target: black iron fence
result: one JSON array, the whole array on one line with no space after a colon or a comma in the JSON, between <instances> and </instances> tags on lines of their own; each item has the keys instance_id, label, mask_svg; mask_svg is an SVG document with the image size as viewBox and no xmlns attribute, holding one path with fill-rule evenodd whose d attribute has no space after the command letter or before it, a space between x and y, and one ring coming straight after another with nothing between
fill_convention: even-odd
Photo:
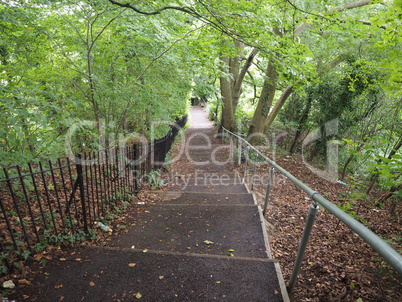
<instances>
[{"instance_id":1,"label":"black iron fence","mask_svg":"<svg viewBox=\"0 0 402 302\"><path fill-rule=\"evenodd\" d=\"M72 158L60 158L55 162L48 161L36 164L28 163L25 167L17 166L2 169L4 176L0 181L0 275L13 270L22 261L43 250L49 245L68 241L72 243L76 241L84 240L93 233L92 226L97 221L113 217L122 207L129 202L139 189L139 181L153 169L161 168L176 136L179 131L187 122L186 115L172 126L169 132L162 138L146 143L134 143L129 146L76 155Z\"/></svg>"}]
</instances>

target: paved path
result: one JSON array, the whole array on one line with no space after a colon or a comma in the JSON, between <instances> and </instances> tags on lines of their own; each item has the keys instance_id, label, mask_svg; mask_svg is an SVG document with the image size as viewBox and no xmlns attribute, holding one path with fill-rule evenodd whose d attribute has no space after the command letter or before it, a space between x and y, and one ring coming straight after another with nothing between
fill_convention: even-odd
<instances>
[{"instance_id":1,"label":"paved path","mask_svg":"<svg viewBox=\"0 0 402 302\"><path fill-rule=\"evenodd\" d=\"M15 295L19 302L26 294L31 301L83 301L262 301L284 301L277 273L280 266L271 258L260 208L255 204L254 199L227 160L230 155L220 141L205 112L199 107L194 107L191 113L191 125L182 141L184 150L175 166L176 170L167 175L168 191L156 191L148 194L150 201L143 205L132 207L133 212L127 232L112 239L105 247L81 247L67 253L64 261L51 261L32 281L32 285L18 290Z\"/></svg>"}]
</instances>

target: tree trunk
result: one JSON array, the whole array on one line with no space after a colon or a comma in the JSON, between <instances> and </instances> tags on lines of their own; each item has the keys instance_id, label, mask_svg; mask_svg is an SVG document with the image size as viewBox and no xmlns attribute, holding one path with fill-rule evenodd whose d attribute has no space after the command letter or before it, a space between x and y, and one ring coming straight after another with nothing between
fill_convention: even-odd
<instances>
[{"instance_id":1,"label":"tree trunk","mask_svg":"<svg viewBox=\"0 0 402 302\"><path fill-rule=\"evenodd\" d=\"M258 51L254 48L251 52L242 68L240 70L240 58L239 56L232 58L222 57L220 58L223 63L223 67L221 69L224 73L230 75L230 77L220 77L220 87L222 98L222 118L221 125L232 132L236 132L235 112L242 92L242 84L246 74L257 52ZM239 42L235 41L235 47L242 48L245 46Z\"/></svg>"},{"instance_id":2,"label":"tree trunk","mask_svg":"<svg viewBox=\"0 0 402 302\"><path fill-rule=\"evenodd\" d=\"M229 80L225 77L220 77L220 87L222 98L222 118L221 125L230 131L235 131L236 127L233 107L232 100L232 93L231 84ZM221 70L225 73L229 73L229 64L230 58L221 57L222 62L223 61L224 65Z\"/></svg>"},{"instance_id":3,"label":"tree trunk","mask_svg":"<svg viewBox=\"0 0 402 302\"><path fill-rule=\"evenodd\" d=\"M376 202L376 204L377 206L384 202L395 194L393 193L396 192L402 189L402 185L398 185L400 186L390 188L390 190L381 196Z\"/></svg>"},{"instance_id":4,"label":"tree trunk","mask_svg":"<svg viewBox=\"0 0 402 302\"><path fill-rule=\"evenodd\" d=\"M259 99L248 133L248 138L250 143L254 144L258 138L258 134L263 133L264 127L264 123L269 113L275 95L276 87L276 73L275 68L271 61L268 64L267 70L265 74L266 78L264 82L262 90Z\"/></svg>"},{"instance_id":5,"label":"tree trunk","mask_svg":"<svg viewBox=\"0 0 402 302\"><path fill-rule=\"evenodd\" d=\"M343 181L346 175L347 168L349 164L350 164L353 159L355 155L353 154L351 154L344 165L342 172L341 179L341 181ZM357 152L361 152L360 151L363 147L365 142L366 142L368 138L366 137L364 137L362 141L356 149Z\"/></svg>"},{"instance_id":6,"label":"tree trunk","mask_svg":"<svg viewBox=\"0 0 402 302\"><path fill-rule=\"evenodd\" d=\"M288 86L282 93L279 99L268 116L268 118L264 126L264 133L266 132L278 114L281 108L282 108L286 101L292 93L293 91L293 86Z\"/></svg>"},{"instance_id":7,"label":"tree trunk","mask_svg":"<svg viewBox=\"0 0 402 302\"><path fill-rule=\"evenodd\" d=\"M272 110L267 118L262 114L262 109L265 105L265 99L260 99L255 112L255 116L253 116L253 121L249 129L249 137L251 137L251 144L257 133L265 133L276 117L286 101L293 91L293 85L289 85L283 92L280 98ZM372 1L366 0L360 0L347 5L332 8L327 12L335 10L340 11L350 9L352 9L370 4L372 3ZM343 54L337 58L326 65L319 73L319 74L336 66L345 59L346 54ZM293 32L294 36L298 36L301 32L310 26L310 23L305 22L299 25ZM265 80L264 85L265 86L266 81L270 81L268 83L272 85L276 85L276 73L274 77L272 75ZM278 28L273 28L273 32L280 37L283 36ZM271 81L271 77L275 79L275 81ZM268 64L267 73L270 67ZM270 105L272 105L272 101Z\"/></svg>"},{"instance_id":8,"label":"tree trunk","mask_svg":"<svg viewBox=\"0 0 402 302\"><path fill-rule=\"evenodd\" d=\"M302 131L307 120L311 107L313 99L309 94L308 97L306 105L302 113L293 142L289 150L290 154L294 153L297 143L300 137Z\"/></svg>"},{"instance_id":9,"label":"tree trunk","mask_svg":"<svg viewBox=\"0 0 402 302\"><path fill-rule=\"evenodd\" d=\"M395 155L398 150L402 147L402 135L401 135L393 148L389 154L387 158L390 159L391 159L393 155ZM366 194L369 194L377 180L379 176L378 172L377 174L373 175L371 182L366 191ZM381 160L380 161L381 163Z\"/></svg>"}]
</instances>

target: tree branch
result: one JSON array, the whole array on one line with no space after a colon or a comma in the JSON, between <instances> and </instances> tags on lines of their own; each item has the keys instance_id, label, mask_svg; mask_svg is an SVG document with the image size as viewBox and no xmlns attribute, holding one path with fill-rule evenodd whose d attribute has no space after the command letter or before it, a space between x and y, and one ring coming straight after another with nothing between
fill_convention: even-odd
<instances>
[{"instance_id":1,"label":"tree branch","mask_svg":"<svg viewBox=\"0 0 402 302\"><path fill-rule=\"evenodd\" d=\"M151 60L151 61L141 73L137 76L136 81L138 81L145 73L154 62L160 58L171 49L174 45L180 41L184 40L189 34L205 26L204 24L203 26L195 28L196 29L191 30L188 32L182 37L174 41L168 48L163 51L157 56Z\"/></svg>"},{"instance_id":2,"label":"tree branch","mask_svg":"<svg viewBox=\"0 0 402 302\"><path fill-rule=\"evenodd\" d=\"M370 0L360 0L362 1L358 1L342 6L330 8L324 15L321 14L315 15L325 19L325 16L335 10L339 12L364 6L371 4L375 4ZM294 34L295 36L299 35L302 31L309 27L310 25L309 23L305 22L300 25L294 30ZM291 6L295 7L293 4ZM287 2L291 3L290 1Z\"/></svg>"},{"instance_id":3,"label":"tree branch","mask_svg":"<svg viewBox=\"0 0 402 302\"><path fill-rule=\"evenodd\" d=\"M248 70L247 69L247 73L251 79L252 82L251 83L254 89L254 96L252 101L253 105L255 104L255 100L258 98L257 95L257 88L254 77L252 75L250 71Z\"/></svg>"},{"instance_id":4,"label":"tree branch","mask_svg":"<svg viewBox=\"0 0 402 302\"><path fill-rule=\"evenodd\" d=\"M124 9L121 11L105 25L92 42L89 48L88 52L91 52L93 46L97 40L108 26L122 14L126 9Z\"/></svg>"},{"instance_id":5,"label":"tree branch","mask_svg":"<svg viewBox=\"0 0 402 302\"><path fill-rule=\"evenodd\" d=\"M129 3L121 3L117 1L111 0L108 1L111 2L111 3L122 7L129 8L140 14L147 15L156 15L166 10L177 10L182 11L188 13L193 13L194 11L192 8L184 6L183 7L177 6L166 6L151 12L142 11L133 5Z\"/></svg>"},{"instance_id":6,"label":"tree branch","mask_svg":"<svg viewBox=\"0 0 402 302\"><path fill-rule=\"evenodd\" d=\"M339 21L342 23L344 23L353 21L358 22L369 26L373 26L372 25L371 21L363 20L347 20L341 19ZM385 29L388 27L385 25L381 25L383 26L378 26L378 28Z\"/></svg>"},{"instance_id":7,"label":"tree branch","mask_svg":"<svg viewBox=\"0 0 402 302\"><path fill-rule=\"evenodd\" d=\"M216 15L209 13L218 21L215 22L202 15L192 8L187 6L165 6L159 9L155 10L151 12L147 12L140 9L129 3L121 3L117 1L113 0L109 0L109 2L115 5L122 7L129 8L140 14L147 15L157 15L161 13L166 10L174 10L183 12L190 15L199 20L207 24L238 41L248 44L240 38L235 32L233 32L221 23L215 16ZM209 12L209 9L206 10Z\"/></svg>"},{"instance_id":8,"label":"tree branch","mask_svg":"<svg viewBox=\"0 0 402 302\"><path fill-rule=\"evenodd\" d=\"M251 65L254 58L258 52L259 51L255 48L253 48L241 70L236 80L235 86L233 90L236 91L240 90L241 88L242 83L246 74L246 73Z\"/></svg>"}]
</instances>

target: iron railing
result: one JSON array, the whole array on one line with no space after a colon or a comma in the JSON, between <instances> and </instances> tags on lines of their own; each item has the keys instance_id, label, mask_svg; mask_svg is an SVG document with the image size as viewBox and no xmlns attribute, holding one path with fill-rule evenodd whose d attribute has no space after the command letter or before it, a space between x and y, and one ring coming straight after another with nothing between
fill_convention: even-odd
<instances>
[{"instance_id":1,"label":"iron railing","mask_svg":"<svg viewBox=\"0 0 402 302\"><path fill-rule=\"evenodd\" d=\"M77 238L85 238L89 233L94 222L107 217L118 210L131 196L135 195L139 188L141 180L153 169L161 168L178 132L187 122L187 115L175 123L164 137L145 144L137 143L121 148L115 148L94 152L79 154L70 158L58 158L55 162L49 161L36 164L28 163L26 167L16 166L2 169L4 178L0 180L0 275L13 270L15 264L42 250L50 244L57 244L65 240L73 241Z\"/></svg>"},{"instance_id":2,"label":"iron railing","mask_svg":"<svg viewBox=\"0 0 402 302\"><path fill-rule=\"evenodd\" d=\"M308 194L313 201L309 207L308 215L291 276L287 289L289 294L293 291L301 266L303 258L315 217L318 212L320 205L331 213L344 223L364 240L390 264L398 273L402 275L402 256L386 242L370 230L328 200L323 197L317 192L309 187L263 154L253 146L245 139L221 126L222 132L221 134L223 143L226 136L237 139L239 164L241 166L242 150L244 144L246 147L245 166L244 173L244 178L246 177L249 151L251 148L255 153L253 175L252 180L255 176L255 167L257 163L258 157L260 157L271 166L269 170L269 179L267 187L263 212L265 218L265 216L268 206L273 174L275 169L286 177L302 190ZM232 154L235 154L234 150L230 150ZM234 146L232 140L230 146Z\"/></svg>"}]
</instances>

